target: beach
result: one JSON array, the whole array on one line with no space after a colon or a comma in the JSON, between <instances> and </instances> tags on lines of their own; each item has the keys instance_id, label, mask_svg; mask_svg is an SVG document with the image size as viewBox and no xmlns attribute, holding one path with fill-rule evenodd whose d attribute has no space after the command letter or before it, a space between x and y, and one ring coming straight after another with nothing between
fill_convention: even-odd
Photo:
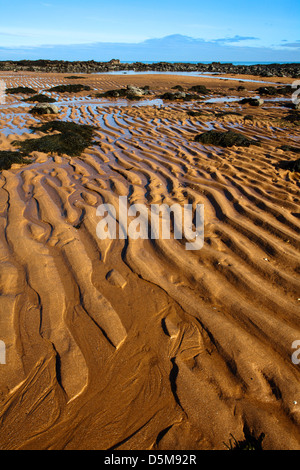
<instances>
[{"instance_id":1,"label":"beach","mask_svg":"<svg viewBox=\"0 0 300 470\"><path fill-rule=\"evenodd\" d=\"M59 111L56 115L36 115L29 112L34 106L24 94L4 94L0 100L0 151L16 151L14 143L44 136L42 132L32 133L30 127L55 120L95 127L92 145L76 156L33 151L29 164L18 163L0 172L0 339L6 347L5 364L0 364L0 449L5 450L66 450L79 449L122 450L226 450L231 438L241 441L250 436L257 440L263 436L263 449L300 450L300 416L299 363L292 360L296 341L300 341L300 264L299 171L291 171L286 163L299 159L299 123L286 119L291 113L292 96L262 96L256 89L265 86L283 87L293 84L294 78L225 74L215 77L167 74L82 74L76 79L57 73L0 71L0 78L6 88L29 87L54 99ZM97 235L97 208L102 204L112 204L120 221L119 197L126 197L129 205L204 205L204 243L202 249L187 251L183 240L170 239L100 239ZM225 147L196 141L195 136L213 130L221 133L232 131L253 140L254 145ZM149 88L149 92L139 100L98 96L109 90L125 89L128 85ZM196 99L163 99L162 94L174 93L179 86L186 92L198 84L210 90ZM51 87L76 83L88 86L91 90L75 93L48 92ZM264 99L258 106L240 102L244 98Z\"/></svg>"}]
</instances>

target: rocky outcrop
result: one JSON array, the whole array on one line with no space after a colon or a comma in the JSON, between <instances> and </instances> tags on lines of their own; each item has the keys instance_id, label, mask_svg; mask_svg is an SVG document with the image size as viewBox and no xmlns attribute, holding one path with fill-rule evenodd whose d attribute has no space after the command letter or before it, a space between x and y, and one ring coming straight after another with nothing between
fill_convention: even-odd
<instances>
[{"instance_id":1,"label":"rocky outcrop","mask_svg":"<svg viewBox=\"0 0 300 470\"><path fill-rule=\"evenodd\" d=\"M184 101L198 100L202 98L197 94L188 93L179 91L178 92L171 93L173 92L167 92L159 96L160 99L173 101L174 100L186 100Z\"/></svg>"},{"instance_id":2,"label":"rocky outcrop","mask_svg":"<svg viewBox=\"0 0 300 470\"><path fill-rule=\"evenodd\" d=\"M37 114L41 115L46 114L58 114L59 112L59 110L57 106L49 103L39 103L29 112L32 114Z\"/></svg>"},{"instance_id":3,"label":"rocky outcrop","mask_svg":"<svg viewBox=\"0 0 300 470\"><path fill-rule=\"evenodd\" d=\"M66 61L60 61L40 60L32 61L28 60L14 61L0 61L0 71L23 71L44 72L67 73L100 73L112 71L124 71L133 70L141 72L144 71L197 72L201 72L235 74L241 75L245 74L264 77L285 77L300 78L300 63L278 64L235 65L228 63L213 62L210 64L196 63L198 64L186 63L176 63L160 62L149 64L140 62L130 63L122 63L117 59L113 59L109 62L81 61L76 61L72 62Z\"/></svg>"},{"instance_id":4,"label":"rocky outcrop","mask_svg":"<svg viewBox=\"0 0 300 470\"><path fill-rule=\"evenodd\" d=\"M262 106L264 104L264 100L260 98L244 98L238 103L243 104L248 104L252 106L259 107L257 106Z\"/></svg>"},{"instance_id":5,"label":"rocky outcrop","mask_svg":"<svg viewBox=\"0 0 300 470\"><path fill-rule=\"evenodd\" d=\"M289 86L280 87L268 86L264 87L260 87L256 90L259 94L267 96L279 96L281 95L286 96L286 95L290 96L293 92L294 91L292 87L288 85Z\"/></svg>"},{"instance_id":6,"label":"rocky outcrop","mask_svg":"<svg viewBox=\"0 0 300 470\"><path fill-rule=\"evenodd\" d=\"M147 87L140 88L132 85L128 85L127 88L127 92L126 94L129 99L132 98L138 98L149 94L149 88Z\"/></svg>"},{"instance_id":7,"label":"rocky outcrop","mask_svg":"<svg viewBox=\"0 0 300 470\"><path fill-rule=\"evenodd\" d=\"M127 85L127 87L126 88L114 89L106 91L105 92L96 94L97 99L98 98L108 97L117 98L125 98L131 100L138 100L144 96L150 94L149 87L145 86L141 88L131 85Z\"/></svg>"}]
</instances>

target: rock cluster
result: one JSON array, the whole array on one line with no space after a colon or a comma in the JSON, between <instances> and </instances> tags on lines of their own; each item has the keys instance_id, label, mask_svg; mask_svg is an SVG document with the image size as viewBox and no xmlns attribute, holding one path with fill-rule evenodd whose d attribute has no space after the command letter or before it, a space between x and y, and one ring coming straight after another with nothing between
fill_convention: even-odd
<instances>
[{"instance_id":1,"label":"rock cluster","mask_svg":"<svg viewBox=\"0 0 300 470\"><path fill-rule=\"evenodd\" d=\"M262 106L264 104L264 100L260 98L244 98L238 103L243 104L248 104L252 106L257 106L255 107Z\"/></svg>"},{"instance_id":2,"label":"rock cluster","mask_svg":"<svg viewBox=\"0 0 300 470\"><path fill-rule=\"evenodd\" d=\"M201 72L235 74L241 75L245 74L266 77L285 77L300 78L300 63L280 64L234 65L230 63L213 62L210 64L196 63L198 64L186 63L176 63L160 62L149 64L140 62L130 63L122 63L117 59L113 59L109 62L83 61L76 61L72 62L66 61L37 60L3 61L0 62L0 71L23 71L44 72L67 73L100 73L112 71L126 71L133 70L138 71L193 72Z\"/></svg>"},{"instance_id":3,"label":"rock cluster","mask_svg":"<svg viewBox=\"0 0 300 470\"><path fill-rule=\"evenodd\" d=\"M58 114L59 112L59 110L57 106L53 104L47 103L38 103L35 107L31 109L30 113L33 114L37 114L41 115L46 114Z\"/></svg>"},{"instance_id":4,"label":"rock cluster","mask_svg":"<svg viewBox=\"0 0 300 470\"><path fill-rule=\"evenodd\" d=\"M131 85L127 85L127 87L126 88L114 89L106 91L105 92L96 94L96 97L100 98L104 97L121 98L126 98L130 100L138 100L144 96L150 94L149 87L147 86L142 87L142 88Z\"/></svg>"}]
</instances>

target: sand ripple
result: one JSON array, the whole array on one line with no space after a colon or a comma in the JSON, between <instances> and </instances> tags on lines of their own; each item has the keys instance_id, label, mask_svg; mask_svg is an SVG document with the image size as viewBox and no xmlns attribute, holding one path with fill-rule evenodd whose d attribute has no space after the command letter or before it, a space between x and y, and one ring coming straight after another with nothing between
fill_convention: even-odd
<instances>
[{"instance_id":1,"label":"sand ripple","mask_svg":"<svg viewBox=\"0 0 300 470\"><path fill-rule=\"evenodd\" d=\"M277 147L282 144L299 145L299 131L284 128L278 121L283 110L257 110L254 121L244 121L243 116L230 115L217 119L211 114L198 118L187 115L188 109L202 109L202 104L166 104L162 106L104 105L86 97L81 104L61 104L61 119L96 125L95 145L76 158L36 154L34 164L2 172L0 179L0 284L1 338L7 345L8 364L0 366L0 445L2 449L223 449L231 434L242 440L245 426L259 434L265 432L265 448L300 449L300 414L299 367L291 362L292 342L300 339L299 298L300 277L299 258L299 176L273 166L289 156ZM188 252L180 240L99 240L96 235L96 207L103 202L112 203L118 211L118 196L127 196L130 203L156 204L199 203L205 206L205 241L203 250ZM239 131L262 141L262 147L222 149L193 142L194 136L209 129ZM0 132L0 149L9 149L12 140L28 137L29 125L36 121L22 106L11 108L1 109L1 125L10 131ZM59 79L38 78L22 80L23 86L36 86L38 90L55 85ZM116 86L112 78L97 85L103 89ZM221 106L212 102L206 110L213 112ZM231 103L225 109L241 109Z\"/></svg>"}]
</instances>

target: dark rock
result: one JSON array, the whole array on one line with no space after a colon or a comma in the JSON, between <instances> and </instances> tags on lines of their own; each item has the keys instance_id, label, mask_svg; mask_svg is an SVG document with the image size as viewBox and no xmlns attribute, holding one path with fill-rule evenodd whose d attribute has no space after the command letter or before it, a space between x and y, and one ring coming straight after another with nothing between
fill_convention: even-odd
<instances>
[{"instance_id":1,"label":"dark rock","mask_svg":"<svg viewBox=\"0 0 300 470\"><path fill-rule=\"evenodd\" d=\"M278 87L268 86L266 87L259 87L256 91L261 95L275 96L280 95L292 95L293 91L291 86Z\"/></svg>"},{"instance_id":2,"label":"dark rock","mask_svg":"<svg viewBox=\"0 0 300 470\"><path fill-rule=\"evenodd\" d=\"M39 103L32 109L30 111L31 114L36 114L41 115L48 114L46 115L53 114L58 114L59 112L59 111L58 107L52 104L48 103Z\"/></svg>"},{"instance_id":3,"label":"dark rock","mask_svg":"<svg viewBox=\"0 0 300 470\"><path fill-rule=\"evenodd\" d=\"M192 94L179 91L178 92L171 93L173 92L167 92L159 96L160 99L169 100L171 101L176 100L183 100L187 101L196 100L202 99L196 94Z\"/></svg>"},{"instance_id":4,"label":"dark rock","mask_svg":"<svg viewBox=\"0 0 300 470\"><path fill-rule=\"evenodd\" d=\"M252 106L256 106L256 107L260 106L265 102L261 99L251 98L245 98L238 102L241 104L248 104Z\"/></svg>"},{"instance_id":5,"label":"dark rock","mask_svg":"<svg viewBox=\"0 0 300 470\"><path fill-rule=\"evenodd\" d=\"M300 120L300 115L299 111L289 111L291 112L287 115L283 117L284 120L288 122L292 123L296 125L298 125L298 124Z\"/></svg>"},{"instance_id":6,"label":"dark rock","mask_svg":"<svg viewBox=\"0 0 300 470\"><path fill-rule=\"evenodd\" d=\"M128 85L127 88L127 94L126 94L128 98L139 98L147 94L149 94L149 90L147 89L137 87L132 85Z\"/></svg>"},{"instance_id":7,"label":"dark rock","mask_svg":"<svg viewBox=\"0 0 300 470\"><path fill-rule=\"evenodd\" d=\"M126 97L127 93L127 90L125 89L112 89L114 90L109 90L105 92L101 93L97 93L96 96L97 98L108 97L116 98L121 97Z\"/></svg>"},{"instance_id":8,"label":"dark rock","mask_svg":"<svg viewBox=\"0 0 300 470\"><path fill-rule=\"evenodd\" d=\"M128 85L127 88L124 88L109 90L105 92L101 93L97 93L96 96L98 98L108 97L117 98L125 98L131 100L138 100L140 99L144 96L149 94L149 88L150 87L146 86L142 88L136 87L132 85Z\"/></svg>"}]
</instances>

